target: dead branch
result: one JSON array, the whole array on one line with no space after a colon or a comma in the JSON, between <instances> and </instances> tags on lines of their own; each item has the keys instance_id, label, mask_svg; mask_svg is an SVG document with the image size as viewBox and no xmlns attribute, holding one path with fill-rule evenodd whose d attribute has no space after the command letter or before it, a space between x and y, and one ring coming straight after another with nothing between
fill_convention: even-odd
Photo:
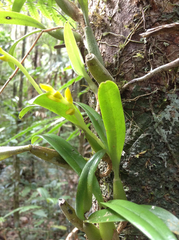
<instances>
[{"instance_id":1,"label":"dead branch","mask_svg":"<svg viewBox=\"0 0 179 240\"><path fill-rule=\"evenodd\" d=\"M68 235L66 239L67 240L78 240L79 239L77 233L79 231L78 228L75 227Z\"/></svg>"},{"instance_id":2,"label":"dead branch","mask_svg":"<svg viewBox=\"0 0 179 240\"><path fill-rule=\"evenodd\" d=\"M131 85L139 82L145 81L149 79L153 76L163 71L167 71L171 69L172 68L179 67L179 58L177 58L177 59L169 63L168 63L156 68L157 69L152 70L147 74L141 77L137 78L134 79L130 81L123 86L121 90L122 92Z\"/></svg>"},{"instance_id":3,"label":"dead branch","mask_svg":"<svg viewBox=\"0 0 179 240\"><path fill-rule=\"evenodd\" d=\"M148 29L146 32L140 34L140 36L144 37L143 38L156 35L163 33L169 33L177 31L179 31L179 22L174 22L176 23L167 24L155 27L155 28Z\"/></svg>"}]
</instances>

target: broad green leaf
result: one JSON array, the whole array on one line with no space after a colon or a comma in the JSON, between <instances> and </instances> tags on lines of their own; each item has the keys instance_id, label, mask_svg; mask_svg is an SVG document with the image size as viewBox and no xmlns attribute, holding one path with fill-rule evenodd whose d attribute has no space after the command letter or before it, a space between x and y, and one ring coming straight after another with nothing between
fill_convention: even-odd
<instances>
[{"instance_id":1,"label":"broad green leaf","mask_svg":"<svg viewBox=\"0 0 179 240\"><path fill-rule=\"evenodd\" d=\"M140 205L127 201L123 200L113 200L106 203L102 203L100 204L111 209L117 213L131 223L148 237L149 239L154 240L178 240L175 236L168 228L162 220L145 208Z\"/></svg>"},{"instance_id":2,"label":"broad green leaf","mask_svg":"<svg viewBox=\"0 0 179 240\"><path fill-rule=\"evenodd\" d=\"M52 100L47 97L48 93L44 93L46 94L42 94L36 97L33 103L41 106L55 113L60 116L64 117L65 118L69 121L80 127L80 125L78 119L73 115L66 114L66 112L69 108L68 106L62 103L58 102L56 102ZM81 114L77 108L75 106L75 111L77 111L81 116ZM83 121L82 115L81 118Z\"/></svg>"},{"instance_id":3,"label":"broad green leaf","mask_svg":"<svg viewBox=\"0 0 179 240\"><path fill-rule=\"evenodd\" d=\"M89 220L85 220L85 222L94 223L100 223L113 222L126 221L126 219L120 216L115 212L110 209L109 210L105 209L104 209L97 211L91 214L89 218L87 219Z\"/></svg>"},{"instance_id":4,"label":"broad green leaf","mask_svg":"<svg viewBox=\"0 0 179 240\"><path fill-rule=\"evenodd\" d=\"M147 205L143 205L141 206L149 210L150 211L162 220L167 226L171 231L178 235L179 235L179 219L174 215L168 211L162 208L154 206Z\"/></svg>"},{"instance_id":5,"label":"broad green leaf","mask_svg":"<svg viewBox=\"0 0 179 240\"><path fill-rule=\"evenodd\" d=\"M52 146L73 169L78 175L80 175L82 170L86 163L85 159L81 156L75 148L70 145L70 144L60 137L53 134L48 134L41 136L43 135L37 136L42 138L46 141ZM33 139L32 140L33 142Z\"/></svg>"},{"instance_id":6,"label":"broad green leaf","mask_svg":"<svg viewBox=\"0 0 179 240\"><path fill-rule=\"evenodd\" d=\"M99 187L99 185L95 176L95 172L98 164L105 153L105 150L101 150L96 153L93 156L86 164L83 169L78 183L76 198L76 213L79 219L84 220L85 218L85 213L91 208L92 204L92 194L95 188L95 193L99 194L98 195L98 198L96 195L97 201L100 197L102 199L101 191Z\"/></svg>"},{"instance_id":7,"label":"broad green leaf","mask_svg":"<svg viewBox=\"0 0 179 240\"><path fill-rule=\"evenodd\" d=\"M92 91L96 93L97 92L97 88L96 86L90 78L86 72L84 64L83 59L80 52L75 40L73 33L68 22L66 22L64 29L64 39L66 47L71 64L75 72L79 75L84 77L88 83L90 88L92 89Z\"/></svg>"},{"instance_id":8,"label":"broad green leaf","mask_svg":"<svg viewBox=\"0 0 179 240\"><path fill-rule=\"evenodd\" d=\"M104 144L107 150L107 143L106 134L102 118L94 109L87 105L83 103L76 103L82 108L83 108L89 117L95 129L101 140Z\"/></svg>"},{"instance_id":9,"label":"broad green leaf","mask_svg":"<svg viewBox=\"0 0 179 240\"><path fill-rule=\"evenodd\" d=\"M117 86L114 82L110 81L107 81L100 84L98 92L98 97L102 116L104 124L106 131L107 139L109 154L113 163L113 164L121 162L120 161L125 139L125 121L123 109L119 90Z\"/></svg>"},{"instance_id":10,"label":"broad green leaf","mask_svg":"<svg viewBox=\"0 0 179 240\"><path fill-rule=\"evenodd\" d=\"M0 24L10 24L21 25L34 27L42 29L46 29L45 28L41 23L34 19L30 17L23 14L11 11L0 11Z\"/></svg>"},{"instance_id":11,"label":"broad green leaf","mask_svg":"<svg viewBox=\"0 0 179 240\"><path fill-rule=\"evenodd\" d=\"M65 118L69 121L73 123L79 127L80 129L84 130L86 136L90 143L92 143L92 147L93 147L95 151L100 150L104 147L101 141L89 130L87 126L84 122L83 118L80 112L77 107L73 106L75 107L75 111L79 114L74 114L72 115L66 114L66 112L69 108L68 106L60 102L56 102L48 98L48 93L47 93L37 96L33 102L35 104L37 104L59 115Z\"/></svg>"},{"instance_id":12,"label":"broad green leaf","mask_svg":"<svg viewBox=\"0 0 179 240\"><path fill-rule=\"evenodd\" d=\"M15 41L9 50L9 55L10 53L13 57L14 56L14 52L17 45L20 41L33 34L40 32L42 30L37 30L33 31L25 35L19 39ZM8 62L8 63L13 70L15 69L15 66L12 62Z\"/></svg>"},{"instance_id":13,"label":"broad green leaf","mask_svg":"<svg viewBox=\"0 0 179 240\"><path fill-rule=\"evenodd\" d=\"M26 0L14 0L12 8L12 11L19 12L20 12L20 11L24 4Z\"/></svg>"}]
</instances>

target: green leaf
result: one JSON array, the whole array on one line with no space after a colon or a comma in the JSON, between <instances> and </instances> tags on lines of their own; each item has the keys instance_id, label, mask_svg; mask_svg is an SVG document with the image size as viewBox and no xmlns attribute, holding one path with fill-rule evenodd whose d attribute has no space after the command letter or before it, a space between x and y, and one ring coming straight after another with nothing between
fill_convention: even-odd
<instances>
[{"instance_id":1,"label":"green leaf","mask_svg":"<svg viewBox=\"0 0 179 240\"><path fill-rule=\"evenodd\" d=\"M109 210L105 209L104 209L97 211L91 214L89 218L87 219L89 220L85 220L85 222L94 223L100 223L113 222L126 221L126 219L120 216L115 212L110 209Z\"/></svg>"},{"instance_id":2,"label":"green leaf","mask_svg":"<svg viewBox=\"0 0 179 240\"><path fill-rule=\"evenodd\" d=\"M41 197L45 200L48 198L50 198L50 195L48 191L44 188L40 187L41 188L37 188L37 191Z\"/></svg>"},{"instance_id":3,"label":"green leaf","mask_svg":"<svg viewBox=\"0 0 179 240\"><path fill-rule=\"evenodd\" d=\"M93 33L93 31L90 26L86 26L85 29L85 34L87 45L88 53L93 53L102 65L104 65L103 61L98 45L95 37ZM91 72L92 68L92 66L90 69ZM109 78L108 80L110 80Z\"/></svg>"},{"instance_id":4,"label":"green leaf","mask_svg":"<svg viewBox=\"0 0 179 240\"><path fill-rule=\"evenodd\" d=\"M46 199L47 203L53 203L51 204L56 205L58 203L59 199L55 198L48 198Z\"/></svg>"},{"instance_id":5,"label":"green leaf","mask_svg":"<svg viewBox=\"0 0 179 240\"><path fill-rule=\"evenodd\" d=\"M62 225L57 226L59 225L51 225L50 228L55 228L63 231L67 231L67 227Z\"/></svg>"},{"instance_id":6,"label":"green leaf","mask_svg":"<svg viewBox=\"0 0 179 240\"><path fill-rule=\"evenodd\" d=\"M168 211L162 208L154 206L147 205L143 205L141 206L147 209L161 219L167 226L171 231L178 235L179 235L179 219L174 215Z\"/></svg>"},{"instance_id":7,"label":"green leaf","mask_svg":"<svg viewBox=\"0 0 179 240\"><path fill-rule=\"evenodd\" d=\"M53 134L47 134L45 135L41 135L37 136L42 138L50 144L62 157L73 169L78 175L80 175L82 170L86 163L85 159L81 156L75 148L70 145L70 144L60 137Z\"/></svg>"},{"instance_id":8,"label":"green leaf","mask_svg":"<svg viewBox=\"0 0 179 240\"><path fill-rule=\"evenodd\" d=\"M38 0L37 4L38 8L38 10L40 10L43 15L48 19L51 21L52 21L51 12L49 7L45 4L44 5L44 0Z\"/></svg>"},{"instance_id":9,"label":"green leaf","mask_svg":"<svg viewBox=\"0 0 179 240\"><path fill-rule=\"evenodd\" d=\"M34 104L35 105L29 105L22 109L20 113L19 114L19 119L20 119L28 112L34 108L37 107L39 108L39 106Z\"/></svg>"},{"instance_id":10,"label":"green leaf","mask_svg":"<svg viewBox=\"0 0 179 240\"><path fill-rule=\"evenodd\" d=\"M19 12L20 12L20 11L24 4L26 0L14 0L12 8L12 11Z\"/></svg>"},{"instance_id":11,"label":"green leaf","mask_svg":"<svg viewBox=\"0 0 179 240\"><path fill-rule=\"evenodd\" d=\"M123 200L113 200L106 203L101 203L102 205L111 209L117 213L131 223L148 237L149 239L154 240L177 240L177 239L174 235L167 227L162 220L152 213L145 208L141 206L131 202Z\"/></svg>"},{"instance_id":12,"label":"green leaf","mask_svg":"<svg viewBox=\"0 0 179 240\"><path fill-rule=\"evenodd\" d=\"M46 133L51 133L57 129L57 128L59 129L63 124L67 122L68 121L64 120L64 118L58 118L57 120L52 122L50 121L48 122L51 122L40 127L40 129L36 131L29 135L31 136L27 137L22 141L17 144L20 145L21 145L31 140L31 138L32 138L37 135L45 133L48 134ZM55 127L51 128L51 127L55 125ZM48 132L47 129L50 128L50 129Z\"/></svg>"},{"instance_id":13,"label":"green leaf","mask_svg":"<svg viewBox=\"0 0 179 240\"><path fill-rule=\"evenodd\" d=\"M64 28L64 38L66 47L71 64L75 72L79 75L85 77L86 73L82 56L77 45L74 37L69 23L67 21Z\"/></svg>"},{"instance_id":14,"label":"green leaf","mask_svg":"<svg viewBox=\"0 0 179 240\"><path fill-rule=\"evenodd\" d=\"M67 88L68 87L69 87L75 82L81 81L80 80L84 77L80 76L78 76L70 80L66 83L62 85L59 89L59 91L60 91Z\"/></svg>"},{"instance_id":15,"label":"green leaf","mask_svg":"<svg viewBox=\"0 0 179 240\"><path fill-rule=\"evenodd\" d=\"M92 81L86 72L84 64L83 59L80 52L75 40L73 33L68 22L66 22L64 29L64 38L66 47L71 64L75 72L79 75L84 77L87 81L89 85L93 92L97 93L97 88L95 84Z\"/></svg>"},{"instance_id":16,"label":"green leaf","mask_svg":"<svg viewBox=\"0 0 179 240\"><path fill-rule=\"evenodd\" d=\"M43 217L45 217L46 219L47 215L44 210L40 209L40 210L35 211L32 213L38 216L41 217L45 218Z\"/></svg>"},{"instance_id":17,"label":"green leaf","mask_svg":"<svg viewBox=\"0 0 179 240\"><path fill-rule=\"evenodd\" d=\"M87 105L83 103L76 103L82 108L83 108L89 117L95 129L101 140L104 144L107 150L107 143L106 134L102 118L94 109Z\"/></svg>"},{"instance_id":18,"label":"green leaf","mask_svg":"<svg viewBox=\"0 0 179 240\"><path fill-rule=\"evenodd\" d=\"M31 126L26 128L11 138L10 138L6 141L0 144L0 146L5 145L11 141L25 135L26 134L30 132L37 127L44 128L42 127L44 124L45 128L43 129L46 129L46 126L47 124L49 128L52 125L48 123L52 121L56 123L60 122L59 124L63 123L65 122L64 118L53 117L53 118L41 120L33 123ZM33 134L28 137L30 138L26 137L24 141L17 143L20 145L24 142L25 142L28 140L26 139L30 140L33 135L37 134L37 132Z\"/></svg>"},{"instance_id":19,"label":"green leaf","mask_svg":"<svg viewBox=\"0 0 179 240\"><path fill-rule=\"evenodd\" d=\"M85 131L85 136L91 146L95 152L97 152L103 149L105 149L105 147L100 144L99 140L100 141L98 138L99 141L98 141L92 136L86 132Z\"/></svg>"},{"instance_id":20,"label":"green leaf","mask_svg":"<svg viewBox=\"0 0 179 240\"><path fill-rule=\"evenodd\" d=\"M68 0L55 0L57 4L61 9L61 10L75 21L80 22L81 18L81 12L79 8L75 5L75 3Z\"/></svg>"},{"instance_id":21,"label":"green leaf","mask_svg":"<svg viewBox=\"0 0 179 240\"><path fill-rule=\"evenodd\" d=\"M63 27L54 31L48 32L48 34L57 39L64 41L64 31ZM82 40L81 35L76 32L73 31L74 37L78 43L79 42Z\"/></svg>"},{"instance_id":22,"label":"green leaf","mask_svg":"<svg viewBox=\"0 0 179 240\"><path fill-rule=\"evenodd\" d=\"M86 24L89 25L88 12L88 0L78 0L79 3L83 13Z\"/></svg>"},{"instance_id":23,"label":"green leaf","mask_svg":"<svg viewBox=\"0 0 179 240\"><path fill-rule=\"evenodd\" d=\"M14 56L15 49L17 45L20 41L33 34L40 32L42 30L36 30L34 31L33 31L25 35L19 39L15 41L9 50L9 54L13 56ZM13 70L15 69L15 66L12 62L8 62L8 63Z\"/></svg>"},{"instance_id":24,"label":"green leaf","mask_svg":"<svg viewBox=\"0 0 179 240\"><path fill-rule=\"evenodd\" d=\"M113 163L113 165L117 163L119 164L124 144L125 138L125 121L123 109L119 90L117 86L114 82L110 81L107 81L100 84L98 92L98 97L102 116L104 124L106 130L107 138L109 153L111 159Z\"/></svg>"},{"instance_id":25,"label":"green leaf","mask_svg":"<svg viewBox=\"0 0 179 240\"><path fill-rule=\"evenodd\" d=\"M98 164L101 159L105 153L105 150L101 150L96 153L93 156L86 164L83 169L81 174L80 177L77 189L76 200L76 213L79 219L84 220L85 218L85 213L91 208L92 204L92 194L94 190L98 195L97 197L95 193L95 195L97 199L103 199L101 193L101 189L100 191L99 185L95 176L95 172Z\"/></svg>"},{"instance_id":26,"label":"green leaf","mask_svg":"<svg viewBox=\"0 0 179 240\"><path fill-rule=\"evenodd\" d=\"M27 0L26 5L30 14L32 18L37 19L35 20L40 21L40 17L38 9L35 2L29 1L28 2Z\"/></svg>"},{"instance_id":27,"label":"green leaf","mask_svg":"<svg viewBox=\"0 0 179 240\"><path fill-rule=\"evenodd\" d=\"M19 213L23 212L35 209L37 209L42 208L40 206L28 205L30 206L25 206L17 208L14 210L5 215L4 218L8 217L9 216L15 212L19 212L17 211L21 212Z\"/></svg>"},{"instance_id":28,"label":"green leaf","mask_svg":"<svg viewBox=\"0 0 179 240\"><path fill-rule=\"evenodd\" d=\"M46 29L45 28L41 23L34 19L28 16L26 16L26 15L11 11L0 11L0 24L12 24L28 26L34 27L42 29Z\"/></svg>"},{"instance_id":29,"label":"green leaf","mask_svg":"<svg viewBox=\"0 0 179 240\"><path fill-rule=\"evenodd\" d=\"M66 114L66 112L69 108L68 106L60 102L56 102L48 98L48 93L46 93L38 96L34 99L33 103L41 106L55 113L60 116L64 117L65 118L69 121L80 127L80 125L78 119L73 115ZM81 115L80 111L75 106L75 111L76 111ZM82 115L81 118L83 121Z\"/></svg>"}]
</instances>

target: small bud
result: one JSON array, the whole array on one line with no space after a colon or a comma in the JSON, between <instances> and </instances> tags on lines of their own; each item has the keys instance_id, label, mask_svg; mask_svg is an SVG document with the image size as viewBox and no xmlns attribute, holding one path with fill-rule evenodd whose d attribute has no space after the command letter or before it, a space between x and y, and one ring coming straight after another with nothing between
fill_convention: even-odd
<instances>
[{"instance_id":1,"label":"small bud","mask_svg":"<svg viewBox=\"0 0 179 240\"><path fill-rule=\"evenodd\" d=\"M49 85L43 84L39 84L42 90L46 91L47 92L55 92L55 90L53 89L54 88Z\"/></svg>"},{"instance_id":2,"label":"small bud","mask_svg":"<svg viewBox=\"0 0 179 240\"><path fill-rule=\"evenodd\" d=\"M73 104L73 100L70 89L68 87L65 91L65 98L69 103Z\"/></svg>"},{"instance_id":3,"label":"small bud","mask_svg":"<svg viewBox=\"0 0 179 240\"><path fill-rule=\"evenodd\" d=\"M56 91L54 95L53 95L55 98L62 99L63 97L59 91Z\"/></svg>"}]
</instances>

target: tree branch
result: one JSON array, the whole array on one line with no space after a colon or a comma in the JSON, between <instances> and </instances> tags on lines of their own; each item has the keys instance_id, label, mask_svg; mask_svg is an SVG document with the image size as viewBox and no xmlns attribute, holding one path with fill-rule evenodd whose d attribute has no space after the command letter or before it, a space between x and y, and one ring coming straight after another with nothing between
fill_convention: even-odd
<instances>
[{"instance_id":1,"label":"tree branch","mask_svg":"<svg viewBox=\"0 0 179 240\"><path fill-rule=\"evenodd\" d=\"M140 36L144 37L143 38L159 34L163 33L167 33L177 31L179 31L179 22L174 22L176 23L167 24L155 27L155 28L148 29L146 32L140 34Z\"/></svg>"},{"instance_id":2,"label":"tree branch","mask_svg":"<svg viewBox=\"0 0 179 240\"><path fill-rule=\"evenodd\" d=\"M161 71L166 71L172 68L179 67L179 58L175 59L175 60L171 62L161 66L151 71L147 74L141 77L137 78L134 79L125 84L122 88L122 92L131 85L133 84L147 80L158 73L163 72Z\"/></svg>"}]
</instances>

